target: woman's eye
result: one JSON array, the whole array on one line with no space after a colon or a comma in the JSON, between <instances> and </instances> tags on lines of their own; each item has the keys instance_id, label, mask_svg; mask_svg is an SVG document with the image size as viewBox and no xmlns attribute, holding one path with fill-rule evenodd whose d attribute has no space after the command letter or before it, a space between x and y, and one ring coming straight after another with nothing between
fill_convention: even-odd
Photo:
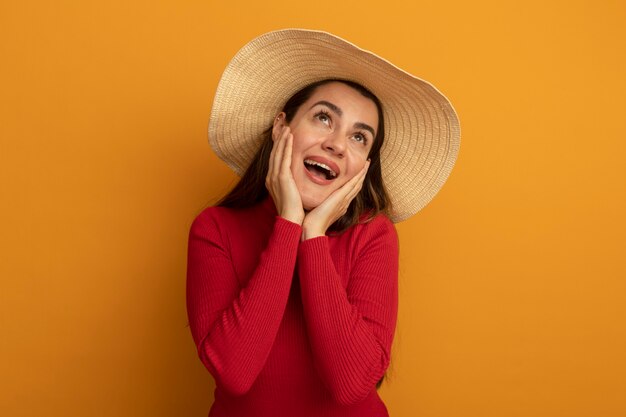
<instances>
[{"instance_id":1,"label":"woman's eye","mask_svg":"<svg viewBox=\"0 0 626 417\"><path fill-rule=\"evenodd\" d=\"M367 142L367 138L362 133L358 133L354 135L355 140L360 143L366 144Z\"/></svg>"},{"instance_id":2,"label":"woman's eye","mask_svg":"<svg viewBox=\"0 0 626 417\"><path fill-rule=\"evenodd\" d=\"M325 124L329 124L330 122L330 118L327 114L323 113L318 113L316 116L321 122Z\"/></svg>"}]
</instances>

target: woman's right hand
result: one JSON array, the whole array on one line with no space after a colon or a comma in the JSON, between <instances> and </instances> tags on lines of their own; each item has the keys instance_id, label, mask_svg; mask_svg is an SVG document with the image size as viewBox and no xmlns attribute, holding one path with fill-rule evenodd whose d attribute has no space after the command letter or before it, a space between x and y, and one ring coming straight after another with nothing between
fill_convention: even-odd
<instances>
[{"instance_id":1,"label":"woman's right hand","mask_svg":"<svg viewBox=\"0 0 626 417\"><path fill-rule=\"evenodd\" d=\"M281 113L274 124L272 132L273 145L269 160L269 168L265 183L268 190L273 200L279 215L285 219L301 225L304 219L304 211L300 195L291 171L291 162L293 142L293 136L290 131L289 127L285 125L283 119L285 115Z\"/></svg>"}]
</instances>

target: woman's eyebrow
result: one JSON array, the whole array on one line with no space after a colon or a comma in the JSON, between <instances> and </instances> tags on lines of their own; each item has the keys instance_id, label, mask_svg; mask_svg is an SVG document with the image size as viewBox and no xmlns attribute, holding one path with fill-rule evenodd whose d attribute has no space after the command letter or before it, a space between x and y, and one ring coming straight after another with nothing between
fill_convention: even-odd
<instances>
[{"instance_id":1,"label":"woman's eyebrow","mask_svg":"<svg viewBox=\"0 0 626 417\"><path fill-rule=\"evenodd\" d=\"M361 122L358 122L354 124L354 127L357 128L363 129L369 131L374 139L376 136L374 129L370 126L366 124Z\"/></svg>"},{"instance_id":2,"label":"woman's eyebrow","mask_svg":"<svg viewBox=\"0 0 626 417\"><path fill-rule=\"evenodd\" d=\"M310 108L310 109L316 106L317 105L323 105L329 108L335 113L340 116L342 116L343 112L339 107L332 103L324 100L314 103Z\"/></svg>"}]
</instances>

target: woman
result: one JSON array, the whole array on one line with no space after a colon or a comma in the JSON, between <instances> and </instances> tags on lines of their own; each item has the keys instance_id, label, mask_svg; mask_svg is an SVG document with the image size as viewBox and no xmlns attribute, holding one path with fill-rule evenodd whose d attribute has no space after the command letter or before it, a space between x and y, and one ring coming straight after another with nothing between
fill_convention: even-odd
<instances>
[{"instance_id":1,"label":"woman","mask_svg":"<svg viewBox=\"0 0 626 417\"><path fill-rule=\"evenodd\" d=\"M234 189L215 207L206 208L194 221L190 229L187 292L187 303L191 330L200 358L216 380L215 400L209 416L388 416L376 389L389 364L397 311L398 240L392 221L401 221L418 211L434 196L449 174L458 152L459 136L458 120L448 100L429 84L402 71L374 55L332 35L316 31L286 30L271 32L253 40L238 53L225 70L216 93L208 135L215 152L243 177Z\"/></svg>"}]
</instances>

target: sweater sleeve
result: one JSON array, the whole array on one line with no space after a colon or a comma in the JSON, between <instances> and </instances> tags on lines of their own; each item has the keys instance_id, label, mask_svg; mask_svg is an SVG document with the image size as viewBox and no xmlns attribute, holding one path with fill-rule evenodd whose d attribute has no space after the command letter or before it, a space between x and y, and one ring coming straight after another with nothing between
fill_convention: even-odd
<instances>
[{"instance_id":1,"label":"sweater sleeve","mask_svg":"<svg viewBox=\"0 0 626 417\"><path fill-rule=\"evenodd\" d=\"M301 229L299 225L277 217L267 244L252 275L244 288L241 287L235 273L228 246L216 218L202 214L193 221L189 235L187 278L187 312L192 335L202 362L214 377L217 384L233 395L242 395L248 391L265 364L282 320L292 281Z\"/></svg>"},{"instance_id":2,"label":"sweater sleeve","mask_svg":"<svg viewBox=\"0 0 626 417\"><path fill-rule=\"evenodd\" d=\"M306 240L299 245L298 266L303 304L309 336L318 371L337 402L347 405L359 402L371 392L386 370L390 361L390 353L397 317L398 240L394 226L386 217L368 226L367 236L360 236L359 251L355 253L347 288L343 286L330 254L328 237L324 236Z\"/></svg>"}]
</instances>

